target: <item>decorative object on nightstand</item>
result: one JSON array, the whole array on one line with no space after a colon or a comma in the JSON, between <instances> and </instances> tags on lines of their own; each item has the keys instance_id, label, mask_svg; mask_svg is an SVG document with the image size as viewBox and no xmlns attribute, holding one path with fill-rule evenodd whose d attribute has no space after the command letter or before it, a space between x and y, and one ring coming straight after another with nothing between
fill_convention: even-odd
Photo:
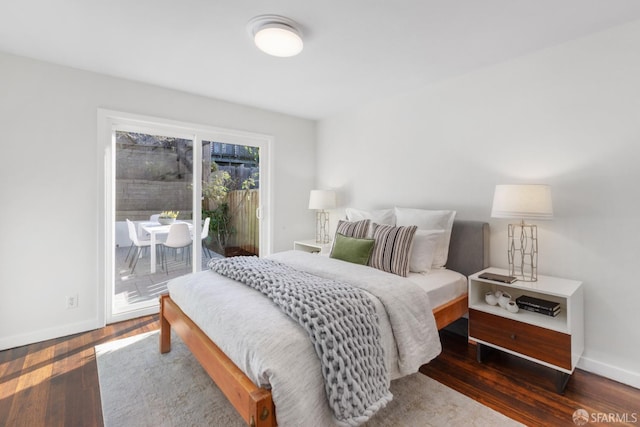
<instances>
[{"instance_id":1,"label":"decorative object on nightstand","mask_svg":"<svg viewBox=\"0 0 640 427\"><path fill-rule=\"evenodd\" d=\"M498 304L498 299L492 291L489 291L485 293L485 300L487 304L494 306Z\"/></svg>"},{"instance_id":2,"label":"decorative object on nightstand","mask_svg":"<svg viewBox=\"0 0 640 427\"><path fill-rule=\"evenodd\" d=\"M517 313L519 311L519 307L516 302L512 301L509 301L506 308L509 312L513 313Z\"/></svg>"},{"instance_id":3,"label":"decorative object on nightstand","mask_svg":"<svg viewBox=\"0 0 640 427\"><path fill-rule=\"evenodd\" d=\"M503 292L501 296L498 299L498 305L504 309L507 309L507 305L511 302L511 295L506 292Z\"/></svg>"},{"instance_id":4,"label":"decorative object on nightstand","mask_svg":"<svg viewBox=\"0 0 640 427\"><path fill-rule=\"evenodd\" d=\"M517 313L519 310L519 303L513 301L510 294L501 290L494 291L487 291L485 294L485 302L492 306L498 306L512 313ZM507 276L501 276L487 273L479 274L479 278L491 280L506 283L512 283L515 281L507 282L500 280L493 279L490 277L509 277Z\"/></svg>"},{"instance_id":5,"label":"decorative object on nightstand","mask_svg":"<svg viewBox=\"0 0 640 427\"><path fill-rule=\"evenodd\" d=\"M500 350L556 370L556 391L562 393L584 350L584 324L583 291L582 282L545 276L540 276L535 283L520 281L508 283L484 278L486 273L505 274L505 270L491 268L469 276L468 284L469 320L469 339L477 344L477 358L480 363L491 348ZM504 308L495 302L506 295L511 298Z\"/></svg>"},{"instance_id":6,"label":"decorative object on nightstand","mask_svg":"<svg viewBox=\"0 0 640 427\"><path fill-rule=\"evenodd\" d=\"M330 190L311 190L310 195L308 208L317 210L316 219L316 243L328 244L330 240L329 237L329 212L324 211L327 209L333 209L336 205L336 199L335 192Z\"/></svg>"},{"instance_id":7,"label":"decorative object on nightstand","mask_svg":"<svg viewBox=\"0 0 640 427\"><path fill-rule=\"evenodd\" d=\"M553 212L550 186L541 184L520 184L518 185L496 185L494 196L491 217L496 218L516 218L521 220L520 224L508 224L508 251L509 275L514 276L523 281L537 281L537 267L538 249L537 228L536 224L525 224L525 219L549 220L553 218Z\"/></svg>"}]
</instances>

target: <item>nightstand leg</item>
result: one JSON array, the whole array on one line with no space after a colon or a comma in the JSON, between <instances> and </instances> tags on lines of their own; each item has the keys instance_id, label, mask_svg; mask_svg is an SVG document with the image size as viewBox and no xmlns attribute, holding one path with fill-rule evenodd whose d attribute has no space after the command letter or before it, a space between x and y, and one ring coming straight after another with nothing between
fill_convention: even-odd
<instances>
[{"instance_id":1,"label":"nightstand leg","mask_svg":"<svg viewBox=\"0 0 640 427\"><path fill-rule=\"evenodd\" d=\"M476 355L477 361L478 363L482 363L483 359L484 359L491 349L491 348L480 343L476 343L477 348L476 349Z\"/></svg>"},{"instance_id":2,"label":"nightstand leg","mask_svg":"<svg viewBox=\"0 0 640 427\"><path fill-rule=\"evenodd\" d=\"M565 372L556 371L556 389L557 393L562 394L564 394L564 391L569 380L571 376L572 375L568 374L564 373Z\"/></svg>"}]
</instances>

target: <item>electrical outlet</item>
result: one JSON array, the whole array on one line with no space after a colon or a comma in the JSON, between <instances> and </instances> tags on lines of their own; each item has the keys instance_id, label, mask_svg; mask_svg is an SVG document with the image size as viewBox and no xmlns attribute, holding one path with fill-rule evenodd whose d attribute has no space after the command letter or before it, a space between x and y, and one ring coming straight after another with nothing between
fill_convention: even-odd
<instances>
[{"instance_id":1,"label":"electrical outlet","mask_svg":"<svg viewBox=\"0 0 640 427\"><path fill-rule=\"evenodd\" d=\"M70 296L66 296L66 308L68 309L77 308L78 306L78 294L77 294Z\"/></svg>"}]
</instances>

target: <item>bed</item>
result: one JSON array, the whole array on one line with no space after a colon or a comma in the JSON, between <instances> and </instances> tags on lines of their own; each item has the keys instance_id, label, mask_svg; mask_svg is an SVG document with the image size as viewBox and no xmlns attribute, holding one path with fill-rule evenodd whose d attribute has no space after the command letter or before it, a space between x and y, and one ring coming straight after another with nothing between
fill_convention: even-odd
<instances>
[{"instance_id":1,"label":"bed","mask_svg":"<svg viewBox=\"0 0 640 427\"><path fill-rule=\"evenodd\" d=\"M288 396L298 396L296 414L308 414L317 426L331 424L316 403L324 398L322 387L308 386L322 380L321 375L307 365L308 351L300 341L306 340L304 330L280 332L287 320L278 309L267 315L254 316L250 313L262 313L261 305L268 300L249 288L240 289L241 297L225 297L224 288L236 286L231 279L218 280L215 287L222 292L209 299L219 305L210 306L207 298L198 294L190 295L191 290L210 288L207 282L211 272L201 272L170 282L170 294L161 296L161 319L160 352L165 353L171 349L171 328L181 338L248 425L255 426L277 426L274 400L278 402L278 419L291 420L294 413L289 413L291 402ZM434 272L438 274L458 273L467 276L488 266L488 223L457 220L452 226L447 272ZM461 288L459 279L451 281L459 291L443 290L437 287L433 298L439 302L432 312L435 324L439 330L467 313L466 280ZM277 379L269 367L262 366L249 352L248 348L273 348L295 355L285 363L291 375L299 379L304 371L305 382ZM317 257L311 268L329 270L335 260L304 253L275 254L275 260L304 264L309 257ZM391 379L417 371L415 361L402 372L397 372L391 367ZM390 333L382 333L385 346L397 344L386 342ZM356 275L362 276L364 281L368 280L361 269ZM430 287L430 283L418 283L418 287ZM424 355L428 362L436 353ZM235 316L243 321L227 322ZM242 331L241 327L248 327L250 331ZM392 361L387 361L388 366L395 366ZM384 275L371 272L375 277ZM268 362L278 364L278 359ZM385 280L397 280L385 276ZM209 336L218 337L215 342ZM227 319L223 326L222 319Z\"/></svg>"}]
</instances>

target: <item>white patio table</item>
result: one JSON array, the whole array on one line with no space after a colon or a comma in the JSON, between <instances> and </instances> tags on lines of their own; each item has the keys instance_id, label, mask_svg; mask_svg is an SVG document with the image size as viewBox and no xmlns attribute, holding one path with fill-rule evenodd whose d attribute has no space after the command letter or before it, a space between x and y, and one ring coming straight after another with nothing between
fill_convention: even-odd
<instances>
[{"instance_id":1,"label":"white patio table","mask_svg":"<svg viewBox=\"0 0 640 427\"><path fill-rule=\"evenodd\" d=\"M150 248L150 272L155 274L156 270L156 254L157 234L168 234L171 225L164 225L157 222L147 221L143 221L138 223L139 227L146 232L150 234L151 247ZM190 231L193 228L192 223L187 221L176 220L174 223L184 223L188 224Z\"/></svg>"}]
</instances>

